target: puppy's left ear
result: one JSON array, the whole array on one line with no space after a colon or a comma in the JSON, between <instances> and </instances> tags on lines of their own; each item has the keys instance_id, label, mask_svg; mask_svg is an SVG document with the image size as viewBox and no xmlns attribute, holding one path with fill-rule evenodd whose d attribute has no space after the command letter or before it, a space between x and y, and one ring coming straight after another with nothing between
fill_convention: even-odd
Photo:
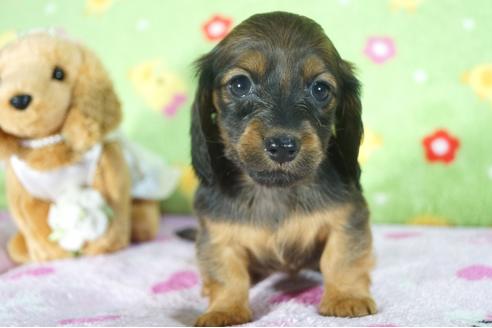
<instances>
[{"instance_id":1,"label":"puppy's left ear","mask_svg":"<svg viewBox=\"0 0 492 328\"><path fill-rule=\"evenodd\" d=\"M120 103L113 87L112 82L98 58L89 50L81 46L82 58L82 62L74 88L72 95L72 104L69 110L61 133L64 137L67 144L76 152L83 152L101 140L109 132L117 127L121 120L122 116Z\"/></svg>"},{"instance_id":2,"label":"puppy's left ear","mask_svg":"<svg viewBox=\"0 0 492 328\"><path fill-rule=\"evenodd\" d=\"M352 64L342 60L340 65L341 85L341 98L336 112L335 135L332 139L335 149L332 153L335 164L342 173L344 174L348 181L354 181L359 188L360 169L358 159L359 149L363 133L362 112L362 107L360 97L360 83L354 75Z\"/></svg>"}]
</instances>

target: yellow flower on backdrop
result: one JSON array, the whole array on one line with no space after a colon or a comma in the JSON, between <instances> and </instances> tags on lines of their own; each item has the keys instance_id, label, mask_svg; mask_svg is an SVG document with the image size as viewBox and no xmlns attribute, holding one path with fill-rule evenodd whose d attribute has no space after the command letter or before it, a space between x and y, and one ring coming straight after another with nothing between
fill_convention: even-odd
<instances>
[{"instance_id":1,"label":"yellow flower on backdrop","mask_svg":"<svg viewBox=\"0 0 492 328\"><path fill-rule=\"evenodd\" d=\"M142 97L146 105L157 111L165 111L167 105L172 104L175 99L181 95L185 94L184 84L180 78L166 67L162 60L158 59L153 59L144 61L136 65L130 70L129 77L137 94Z\"/></svg>"},{"instance_id":2,"label":"yellow flower on backdrop","mask_svg":"<svg viewBox=\"0 0 492 328\"><path fill-rule=\"evenodd\" d=\"M419 7L422 2L422 0L390 0L389 3L391 9L395 11L403 10L409 12L415 12L415 10Z\"/></svg>"},{"instance_id":3,"label":"yellow flower on backdrop","mask_svg":"<svg viewBox=\"0 0 492 328\"><path fill-rule=\"evenodd\" d=\"M195 174L191 165L189 165L182 168L180 184L179 185L179 189L182 194L189 199L191 199L198 185L198 180Z\"/></svg>"},{"instance_id":4,"label":"yellow flower on backdrop","mask_svg":"<svg viewBox=\"0 0 492 328\"><path fill-rule=\"evenodd\" d=\"M480 99L486 100L492 102L492 63L479 65L468 71L463 74L462 79L464 83L470 86Z\"/></svg>"},{"instance_id":5,"label":"yellow flower on backdrop","mask_svg":"<svg viewBox=\"0 0 492 328\"><path fill-rule=\"evenodd\" d=\"M108 11L111 7L117 0L86 0L86 13L90 15L99 15L103 14Z\"/></svg>"},{"instance_id":6,"label":"yellow flower on backdrop","mask_svg":"<svg viewBox=\"0 0 492 328\"><path fill-rule=\"evenodd\" d=\"M377 150L382 147L383 143L383 139L381 135L378 134L370 129L365 129L364 134L363 140L359 152L359 157L358 159L361 165L364 165L368 160L371 155Z\"/></svg>"},{"instance_id":7,"label":"yellow flower on backdrop","mask_svg":"<svg viewBox=\"0 0 492 328\"><path fill-rule=\"evenodd\" d=\"M407 222L408 224L421 225L446 226L450 225L449 221L445 218L439 216L427 214L422 214L424 215L419 215L412 218Z\"/></svg>"}]
</instances>

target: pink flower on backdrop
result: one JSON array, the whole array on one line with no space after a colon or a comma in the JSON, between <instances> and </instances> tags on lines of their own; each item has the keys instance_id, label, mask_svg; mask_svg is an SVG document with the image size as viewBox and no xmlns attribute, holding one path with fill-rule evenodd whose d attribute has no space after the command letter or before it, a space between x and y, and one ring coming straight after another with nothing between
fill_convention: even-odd
<instances>
[{"instance_id":1,"label":"pink flower on backdrop","mask_svg":"<svg viewBox=\"0 0 492 328\"><path fill-rule=\"evenodd\" d=\"M372 61L377 64L382 64L394 57L396 53L396 46L394 41L391 37L383 36L374 36L368 38L364 49L364 54Z\"/></svg>"},{"instance_id":2,"label":"pink flower on backdrop","mask_svg":"<svg viewBox=\"0 0 492 328\"><path fill-rule=\"evenodd\" d=\"M492 280L492 268L491 266L479 265L473 265L461 269L455 274L460 278L471 281L486 279Z\"/></svg>"},{"instance_id":3,"label":"pink flower on backdrop","mask_svg":"<svg viewBox=\"0 0 492 328\"><path fill-rule=\"evenodd\" d=\"M315 305L319 304L322 296L323 290L321 286L317 286L311 288L297 291L289 292L284 292L280 294L274 296L269 299L270 304L274 304L286 302L292 300L298 303L309 305Z\"/></svg>"},{"instance_id":4,"label":"pink flower on backdrop","mask_svg":"<svg viewBox=\"0 0 492 328\"><path fill-rule=\"evenodd\" d=\"M219 15L215 15L203 24L202 29L205 36L207 40L212 41L219 41L225 37L229 32L232 26L232 19Z\"/></svg>"},{"instance_id":5,"label":"pink flower on backdrop","mask_svg":"<svg viewBox=\"0 0 492 328\"><path fill-rule=\"evenodd\" d=\"M199 278L197 274L193 271L180 271L173 274L166 280L158 283L152 286L152 292L155 294L165 293L169 292L182 290L191 288L198 284Z\"/></svg>"},{"instance_id":6,"label":"pink flower on backdrop","mask_svg":"<svg viewBox=\"0 0 492 328\"><path fill-rule=\"evenodd\" d=\"M177 112L180 107L186 102L187 98L186 94L182 93L175 93L171 101L163 107L162 111L165 116L171 118L176 115Z\"/></svg>"}]
</instances>

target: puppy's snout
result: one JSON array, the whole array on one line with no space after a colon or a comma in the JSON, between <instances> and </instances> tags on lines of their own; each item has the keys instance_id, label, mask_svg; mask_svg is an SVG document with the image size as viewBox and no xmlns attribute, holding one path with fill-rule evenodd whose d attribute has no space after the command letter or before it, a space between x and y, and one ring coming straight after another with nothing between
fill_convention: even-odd
<instances>
[{"instance_id":1,"label":"puppy's snout","mask_svg":"<svg viewBox=\"0 0 492 328\"><path fill-rule=\"evenodd\" d=\"M26 94L21 94L15 96L10 99L10 104L15 108L19 110L24 110L28 107L32 100L32 98L30 95Z\"/></svg>"},{"instance_id":2,"label":"puppy's snout","mask_svg":"<svg viewBox=\"0 0 492 328\"><path fill-rule=\"evenodd\" d=\"M288 162L293 160L297 155L299 151L299 144L296 138L289 136L281 136L274 137L265 139L265 150L270 158L274 161L280 164Z\"/></svg>"}]
</instances>

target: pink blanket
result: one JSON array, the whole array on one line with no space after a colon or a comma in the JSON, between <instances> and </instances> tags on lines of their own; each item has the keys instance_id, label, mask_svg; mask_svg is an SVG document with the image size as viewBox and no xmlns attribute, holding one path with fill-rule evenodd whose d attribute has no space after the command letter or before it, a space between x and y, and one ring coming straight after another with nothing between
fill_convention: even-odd
<instances>
[{"instance_id":1,"label":"pink blanket","mask_svg":"<svg viewBox=\"0 0 492 328\"><path fill-rule=\"evenodd\" d=\"M250 298L254 315L252 326L420 326L492 326L492 229L434 228L391 226L374 226L374 233L378 264L373 275L373 292L379 307L378 315L353 319L323 317L317 314L316 306L321 295L320 276L315 272L303 271L298 279L292 280L281 274L276 274L252 288ZM13 267L4 251L7 236L14 231L8 216L1 214L0 219L0 283L0 325L109 326L173 326L192 325L195 319L206 307L207 301L200 296L200 280L195 265L193 244L176 238L171 232L179 227L193 224L193 220L185 217L166 218L163 222L162 233L156 241L134 246L117 254L18 267Z\"/></svg>"}]
</instances>

